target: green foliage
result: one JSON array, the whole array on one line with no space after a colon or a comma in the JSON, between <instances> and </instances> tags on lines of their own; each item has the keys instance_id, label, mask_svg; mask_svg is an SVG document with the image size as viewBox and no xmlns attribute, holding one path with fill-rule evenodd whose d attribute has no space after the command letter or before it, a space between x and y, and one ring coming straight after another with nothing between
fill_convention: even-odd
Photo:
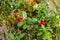
<instances>
[{"instance_id":1,"label":"green foliage","mask_svg":"<svg viewBox=\"0 0 60 40\"><path fill-rule=\"evenodd\" d=\"M20 22L16 25L19 27L20 27L25 23L21 22Z\"/></svg>"},{"instance_id":2,"label":"green foliage","mask_svg":"<svg viewBox=\"0 0 60 40\"><path fill-rule=\"evenodd\" d=\"M17 9L20 8L18 9L23 8L24 4L25 3L21 0L5 0L7 1L3 0L5 1L1 0L1 2L0 0L1 4L0 8L1 6L0 10L1 8L0 13L5 13L3 12L7 13L13 11L13 9Z\"/></svg>"},{"instance_id":3,"label":"green foliage","mask_svg":"<svg viewBox=\"0 0 60 40\"><path fill-rule=\"evenodd\" d=\"M35 23L38 21L37 18L32 18L32 22Z\"/></svg>"},{"instance_id":4,"label":"green foliage","mask_svg":"<svg viewBox=\"0 0 60 40\"><path fill-rule=\"evenodd\" d=\"M9 34L8 32L8 38L9 36L10 40L20 40L26 35L24 33L18 32L17 32L15 36L14 34L10 32Z\"/></svg>"},{"instance_id":5,"label":"green foliage","mask_svg":"<svg viewBox=\"0 0 60 40\"><path fill-rule=\"evenodd\" d=\"M60 40L60 26L58 27L56 27L56 40Z\"/></svg>"},{"instance_id":6,"label":"green foliage","mask_svg":"<svg viewBox=\"0 0 60 40\"><path fill-rule=\"evenodd\" d=\"M48 31L42 24L42 27L44 31L45 34L43 36L43 40L47 40L45 39L49 40L52 40L51 36L52 38L52 36L50 32L48 32Z\"/></svg>"},{"instance_id":7,"label":"green foliage","mask_svg":"<svg viewBox=\"0 0 60 40\"><path fill-rule=\"evenodd\" d=\"M8 33L8 38L9 36L10 40L15 40L14 34L10 33Z\"/></svg>"},{"instance_id":8,"label":"green foliage","mask_svg":"<svg viewBox=\"0 0 60 40\"><path fill-rule=\"evenodd\" d=\"M35 12L37 13L36 16L38 18L44 17L48 16L47 11L47 4L43 2L39 3L41 4L37 4L33 6L33 9L38 11Z\"/></svg>"},{"instance_id":9,"label":"green foliage","mask_svg":"<svg viewBox=\"0 0 60 40\"><path fill-rule=\"evenodd\" d=\"M32 24L31 21L32 23L32 19L30 18L27 19L27 24Z\"/></svg>"},{"instance_id":10,"label":"green foliage","mask_svg":"<svg viewBox=\"0 0 60 40\"><path fill-rule=\"evenodd\" d=\"M17 32L15 40L20 40L26 35L24 33L18 32Z\"/></svg>"},{"instance_id":11,"label":"green foliage","mask_svg":"<svg viewBox=\"0 0 60 40\"><path fill-rule=\"evenodd\" d=\"M15 29L11 31L10 33L8 33L8 36L10 40L53 40L52 37L53 34L52 34L52 31L54 33L55 36L57 34L59 33L60 28L56 26L59 24L60 21L57 20L60 20L59 18L56 17L58 15L60 15L60 13L59 12L55 12L56 11L50 10L50 11L48 11L48 5L44 1L41 1L41 3L37 3L35 2L35 4L31 6L27 5L22 0L9 0L9 1L1 1L1 8L0 8L1 10L0 10L0 20L4 21L3 20L6 20L6 22L8 24L7 27L11 27L12 29ZM18 14L18 17L23 17L23 20L21 22L17 22L16 18L14 17L14 15L13 15L15 12ZM41 18L44 18L44 21L45 23L43 25L38 25L37 22L41 21ZM14 32L13 33L11 33L13 31L17 32L14 34ZM49 14L48 12L50 12ZM18 10L18 9L20 9ZM11 13L11 12L13 12ZM8 22L10 22L8 23ZM27 34L25 35L25 34ZM15 10L16 9L16 10ZM58 9L59 10L59 9ZM15 11L14 11L15 10ZM14 12L13 11L14 11ZM1 23L0 23L1 24ZM9 30L8 30L9 31ZM54 38L55 38L55 37Z\"/></svg>"}]
</instances>

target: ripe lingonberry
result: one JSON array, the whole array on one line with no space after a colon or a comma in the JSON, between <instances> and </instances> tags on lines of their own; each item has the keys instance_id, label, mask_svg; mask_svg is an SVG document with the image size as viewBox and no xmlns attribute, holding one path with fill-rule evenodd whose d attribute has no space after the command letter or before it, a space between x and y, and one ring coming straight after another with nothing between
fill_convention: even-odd
<instances>
[{"instance_id":1,"label":"ripe lingonberry","mask_svg":"<svg viewBox=\"0 0 60 40\"><path fill-rule=\"evenodd\" d=\"M41 21L44 21L44 18L42 18Z\"/></svg>"},{"instance_id":2,"label":"ripe lingonberry","mask_svg":"<svg viewBox=\"0 0 60 40\"><path fill-rule=\"evenodd\" d=\"M44 21L41 21L41 24L44 24Z\"/></svg>"},{"instance_id":3,"label":"ripe lingonberry","mask_svg":"<svg viewBox=\"0 0 60 40\"><path fill-rule=\"evenodd\" d=\"M44 18L41 19L41 24L42 24L46 23L44 22Z\"/></svg>"},{"instance_id":4,"label":"ripe lingonberry","mask_svg":"<svg viewBox=\"0 0 60 40\"><path fill-rule=\"evenodd\" d=\"M40 20L39 22L37 22L38 25L42 25L41 24Z\"/></svg>"},{"instance_id":5,"label":"ripe lingonberry","mask_svg":"<svg viewBox=\"0 0 60 40\"><path fill-rule=\"evenodd\" d=\"M23 18L16 18L16 20L20 22L21 20L22 22Z\"/></svg>"},{"instance_id":6,"label":"ripe lingonberry","mask_svg":"<svg viewBox=\"0 0 60 40\"><path fill-rule=\"evenodd\" d=\"M40 21L36 24L41 25L45 23L44 21L44 18L42 18L41 21Z\"/></svg>"},{"instance_id":7,"label":"ripe lingonberry","mask_svg":"<svg viewBox=\"0 0 60 40\"><path fill-rule=\"evenodd\" d=\"M19 17L18 16L18 14L14 14L15 18Z\"/></svg>"}]
</instances>

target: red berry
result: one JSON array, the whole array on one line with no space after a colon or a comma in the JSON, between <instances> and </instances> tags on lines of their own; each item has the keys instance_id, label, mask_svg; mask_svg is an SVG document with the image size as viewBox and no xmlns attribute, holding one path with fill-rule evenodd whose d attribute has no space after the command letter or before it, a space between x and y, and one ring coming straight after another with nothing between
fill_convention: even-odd
<instances>
[{"instance_id":1,"label":"red berry","mask_svg":"<svg viewBox=\"0 0 60 40\"><path fill-rule=\"evenodd\" d=\"M44 18L43 18L40 20L44 22Z\"/></svg>"},{"instance_id":2,"label":"red berry","mask_svg":"<svg viewBox=\"0 0 60 40\"><path fill-rule=\"evenodd\" d=\"M16 20L20 22L21 20L22 22L23 18L16 18Z\"/></svg>"},{"instance_id":3,"label":"red berry","mask_svg":"<svg viewBox=\"0 0 60 40\"><path fill-rule=\"evenodd\" d=\"M41 25L41 24L40 20L37 24L40 25Z\"/></svg>"},{"instance_id":4,"label":"red berry","mask_svg":"<svg viewBox=\"0 0 60 40\"><path fill-rule=\"evenodd\" d=\"M40 21L36 24L41 25L45 23L44 21L44 18L42 18L41 21Z\"/></svg>"},{"instance_id":5,"label":"red berry","mask_svg":"<svg viewBox=\"0 0 60 40\"><path fill-rule=\"evenodd\" d=\"M42 21L41 20L41 24L44 24L46 22Z\"/></svg>"},{"instance_id":6,"label":"red berry","mask_svg":"<svg viewBox=\"0 0 60 40\"><path fill-rule=\"evenodd\" d=\"M15 18L19 17L18 16L18 14L14 14Z\"/></svg>"}]
</instances>

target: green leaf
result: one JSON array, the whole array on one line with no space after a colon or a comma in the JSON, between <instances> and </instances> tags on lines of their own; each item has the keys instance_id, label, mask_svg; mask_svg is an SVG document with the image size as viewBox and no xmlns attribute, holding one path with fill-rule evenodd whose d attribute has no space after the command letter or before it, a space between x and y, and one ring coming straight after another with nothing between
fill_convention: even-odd
<instances>
[{"instance_id":1,"label":"green leaf","mask_svg":"<svg viewBox=\"0 0 60 40\"><path fill-rule=\"evenodd\" d=\"M16 25L19 27L20 27L25 23L21 22L20 22Z\"/></svg>"},{"instance_id":2,"label":"green leaf","mask_svg":"<svg viewBox=\"0 0 60 40\"><path fill-rule=\"evenodd\" d=\"M38 25L34 25L35 28L38 29Z\"/></svg>"},{"instance_id":3,"label":"green leaf","mask_svg":"<svg viewBox=\"0 0 60 40\"><path fill-rule=\"evenodd\" d=\"M52 40L51 36L52 38L52 36L50 32L46 32L43 36L43 39Z\"/></svg>"},{"instance_id":4,"label":"green leaf","mask_svg":"<svg viewBox=\"0 0 60 40\"><path fill-rule=\"evenodd\" d=\"M19 37L20 39L24 37L26 35L23 33L21 33Z\"/></svg>"},{"instance_id":5,"label":"green leaf","mask_svg":"<svg viewBox=\"0 0 60 40\"><path fill-rule=\"evenodd\" d=\"M27 25L25 25L24 24L23 29L26 29L27 27Z\"/></svg>"},{"instance_id":6,"label":"green leaf","mask_svg":"<svg viewBox=\"0 0 60 40\"><path fill-rule=\"evenodd\" d=\"M23 20L24 19L28 18L27 17L27 13L24 11L22 11Z\"/></svg>"},{"instance_id":7,"label":"green leaf","mask_svg":"<svg viewBox=\"0 0 60 40\"><path fill-rule=\"evenodd\" d=\"M8 33L8 37L12 40L15 40L14 34L10 33Z\"/></svg>"},{"instance_id":8,"label":"green leaf","mask_svg":"<svg viewBox=\"0 0 60 40\"><path fill-rule=\"evenodd\" d=\"M38 10L38 4L35 4L33 7L34 10Z\"/></svg>"},{"instance_id":9,"label":"green leaf","mask_svg":"<svg viewBox=\"0 0 60 40\"><path fill-rule=\"evenodd\" d=\"M27 19L27 24L32 24L32 19L30 18Z\"/></svg>"},{"instance_id":10,"label":"green leaf","mask_svg":"<svg viewBox=\"0 0 60 40\"><path fill-rule=\"evenodd\" d=\"M50 27L46 27L46 29L52 31L52 28Z\"/></svg>"},{"instance_id":11,"label":"green leaf","mask_svg":"<svg viewBox=\"0 0 60 40\"><path fill-rule=\"evenodd\" d=\"M17 36L16 35L15 40L19 40L21 39Z\"/></svg>"},{"instance_id":12,"label":"green leaf","mask_svg":"<svg viewBox=\"0 0 60 40\"><path fill-rule=\"evenodd\" d=\"M40 32L36 35L38 36L42 35L42 32Z\"/></svg>"},{"instance_id":13,"label":"green leaf","mask_svg":"<svg viewBox=\"0 0 60 40\"><path fill-rule=\"evenodd\" d=\"M44 30L47 29L43 26L45 25L41 25L42 29Z\"/></svg>"},{"instance_id":14,"label":"green leaf","mask_svg":"<svg viewBox=\"0 0 60 40\"><path fill-rule=\"evenodd\" d=\"M16 36L20 35L21 31L18 31L16 35Z\"/></svg>"},{"instance_id":15,"label":"green leaf","mask_svg":"<svg viewBox=\"0 0 60 40\"><path fill-rule=\"evenodd\" d=\"M21 33L21 31L19 32L17 32L16 36L16 40L20 40L26 35L23 33Z\"/></svg>"},{"instance_id":16,"label":"green leaf","mask_svg":"<svg viewBox=\"0 0 60 40\"><path fill-rule=\"evenodd\" d=\"M36 18L32 18L32 22L35 23L38 21Z\"/></svg>"}]
</instances>

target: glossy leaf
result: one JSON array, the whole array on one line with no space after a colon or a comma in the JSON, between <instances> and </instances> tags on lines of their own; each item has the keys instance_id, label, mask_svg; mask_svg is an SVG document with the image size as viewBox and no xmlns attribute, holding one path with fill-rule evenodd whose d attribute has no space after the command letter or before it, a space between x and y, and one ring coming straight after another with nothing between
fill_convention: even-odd
<instances>
[{"instance_id":1,"label":"glossy leaf","mask_svg":"<svg viewBox=\"0 0 60 40\"><path fill-rule=\"evenodd\" d=\"M27 13L24 11L22 11L23 20L24 19L28 18L27 17Z\"/></svg>"},{"instance_id":2,"label":"glossy leaf","mask_svg":"<svg viewBox=\"0 0 60 40\"><path fill-rule=\"evenodd\" d=\"M16 25L19 27L20 27L25 23L21 22L20 22Z\"/></svg>"}]
</instances>

